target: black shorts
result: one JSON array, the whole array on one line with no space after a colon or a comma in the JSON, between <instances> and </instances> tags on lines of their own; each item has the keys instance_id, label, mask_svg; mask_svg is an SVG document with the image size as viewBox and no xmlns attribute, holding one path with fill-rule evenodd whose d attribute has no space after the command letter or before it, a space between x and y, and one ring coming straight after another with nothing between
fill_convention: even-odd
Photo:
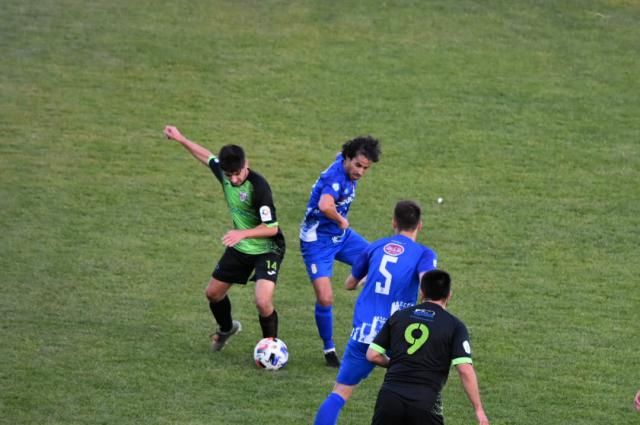
<instances>
[{"instance_id":1,"label":"black shorts","mask_svg":"<svg viewBox=\"0 0 640 425\"><path fill-rule=\"evenodd\" d=\"M437 408L432 411L421 409L409 403L403 398L397 394L384 388L381 388L378 395L372 420L372 425L396 425L400 424L407 425L444 425L444 417L439 413Z\"/></svg>"},{"instance_id":2,"label":"black shorts","mask_svg":"<svg viewBox=\"0 0 640 425\"><path fill-rule=\"evenodd\" d=\"M269 280L276 284L281 264L285 255L272 253L258 254L245 254L233 248L227 248L212 273L212 277L223 282L233 284L246 284L252 272L256 271L250 280L254 281L262 279Z\"/></svg>"}]
</instances>

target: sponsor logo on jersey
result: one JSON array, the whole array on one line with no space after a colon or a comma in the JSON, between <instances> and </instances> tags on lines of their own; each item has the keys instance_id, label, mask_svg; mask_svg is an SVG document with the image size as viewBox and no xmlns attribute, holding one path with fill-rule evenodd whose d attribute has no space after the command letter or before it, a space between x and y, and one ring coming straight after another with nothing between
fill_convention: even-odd
<instances>
[{"instance_id":1,"label":"sponsor logo on jersey","mask_svg":"<svg viewBox=\"0 0 640 425\"><path fill-rule=\"evenodd\" d=\"M245 192L239 192L239 198L241 202L245 202L248 196L249 195Z\"/></svg>"},{"instance_id":2,"label":"sponsor logo on jersey","mask_svg":"<svg viewBox=\"0 0 640 425\"><path fill-rule=\"evenodd\" d=\"M261 207L260 206L259 213L260 211L260 216L262 221L265 222L271 221L272 219L271 209L267 206L266 205Z\"/></svg>"},{"instance_id":3,"label":"sponsor logo on jersey","mask_svg":"<svg viewBox=\"0 0 640 425\"><path fill-rule=\"evenodd\" d=\"M383 249L386 254L393 256L399 256L403 254L404 252L404 247L401 245L393 242L389 242L391 243L386 244Z\"/></svg>"},{"instance_id":4,"label":"sponsor logo on jersey","mask_svg":"<svg viewBox=\"0 0 640 425\"><path fill-rule=\"evenodd\" d=\"M423 319L427 321L432 321L435 317L436 313L434 311L430 310L421 309L417 309L413 311L412 315L413 317L417 317Z\"/></svg>"}]
</instances>

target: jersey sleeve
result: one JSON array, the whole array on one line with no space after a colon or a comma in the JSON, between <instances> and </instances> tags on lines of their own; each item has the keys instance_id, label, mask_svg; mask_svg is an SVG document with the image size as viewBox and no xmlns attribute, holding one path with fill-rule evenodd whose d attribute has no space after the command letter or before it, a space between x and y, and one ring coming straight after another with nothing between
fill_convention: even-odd
<instances>
[{"instance_id":1,"label":"jersey sleeve","mask_svg":"<svg viewBox=\"0 0 640 425\"><path fill-rule=\"evenodd\" d=\"M260 218L261 222L269 227L273 227L278 226L278 220L277 222L276 212L270 187L265 179L261 177L257 177L253 183L254 187L254 193L253 204Z\"/></svg>"},{"instance_id":2,"label":"jersey sleeve","mask_svg":"<svg viewBox=\"0 0 640 425\"><path fill-rule=\"evenodd\" d=\"M342 154L338 153L333 164L326 169L321 175L318 182L321 186L320 191L320 197L327 194L331 196L336 200L339 199L341 191L343 188L344 182L344 178L339 170L342 170L341 162Z\"/></svg>"},{"instance_id":3,"label":"jersey sleeve","mask_svg":"<svg viewBox=\"0 0 640 425\"><path fill-rule=\"evenodd\" d=\"M455 331L453 336L451 357L453 366L465 363L472 363L471 350L468 331L466 327L462 322L458 321L456 325Z\"/></svg>"},{"instance_id":4,"label":"jersey sleeve","mask_svg":"<svg viewBox=\"0 0 640 425\"><path fill-rule=\"evenodd\" d=\"M208 163L208 165L211 170L217 179L220 183L223 183L223 173L221 168L219 162L218 158L214 155L213 155L209 158Z\"/></svg>"},{"instance_id":5,"label":"jersey sleeve","mask_svg":"<svg viewBox=\"0 0 640 425\"><path fill-rule=\"evenodd\" d=\"M321 192L320 191L321 196L327 194L331 196L336 200L340 197L341 185L340 179L336 176L332 174L333 175L323 176L320 181L322 185Z\"/></svg>"},{"instance_id":6,"label":"jersey sleeve","mask_svg":"<svg viewBox=\"0 0 640 425\"><path fill-rule=\"evenodd\" d=\"M437 268L437 255L434 251L430 249L425 247L418 264L418 272L423 273Z\"/></svg>"}]
</instances>

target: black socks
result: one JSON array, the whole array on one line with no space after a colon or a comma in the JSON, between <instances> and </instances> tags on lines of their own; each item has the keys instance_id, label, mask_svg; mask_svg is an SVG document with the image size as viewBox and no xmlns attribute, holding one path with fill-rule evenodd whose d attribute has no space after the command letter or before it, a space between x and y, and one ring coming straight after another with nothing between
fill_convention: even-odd
<instances>
[{"instance_id":1,"label":"black socks","mask_svg":"<svg viewBox=\"0 0 640 425\"><path fill-rule=\"evenodd\" d=\"M270 316L266 317L259 316L259 320L262 330L263 338L270 337L277 338L278 322L278 316L275 308L273 312Z\"/></svg>"},{"instance_id":2,"label":"black socks","mask_svg":"<svg viewBox=\"0 0 640 425\"><path fill-rule=\"evenodd\" d=\"M231 304L228 296L225 296L225 298L217 303L209 302L209 306L212 313L222 332L227 332L231 330L232 326L231 308Z\"/></svg>"}]
</instances>

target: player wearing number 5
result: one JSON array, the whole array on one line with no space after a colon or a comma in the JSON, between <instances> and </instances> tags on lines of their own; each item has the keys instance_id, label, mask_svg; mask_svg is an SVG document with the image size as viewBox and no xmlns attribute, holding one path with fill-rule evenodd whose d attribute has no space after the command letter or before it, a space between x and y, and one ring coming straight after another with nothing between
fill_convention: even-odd
<instances>
[{"instance_id":1,"label":"player wearing number 5","mask_svg":"<svg viewBox=\"0 0 640 425\"><path fill-rule=\"evenodd\" d=\"M421 212L419 205L412 201L400 201L395 206L392 223L396 235L373 242L352 266L352 271L345 283L346 289L355 289L359 281L366 276L366 281L357 299L354 311L351 336L346 348L333 390L319 408L315 420L316 425L332 425L336 423L341 410L357 385L370 374L375 366L366 359L367 348L386 321L395 311L415 304L418 294L418 290L421 274L435 268L437 264L437 258L434 251L416 242L417 234L422 229Z\"/></svg>"},{"instance_id":2,"label":"player wearing number 5","mask_svg":"<svg viewBox=\"0 0 640 425\"><path fill-rule=\"evenodd\" d=\"M472 363L468 332L464 323L445 310L451 296L451 280L447 271L433 270L423 276L421 282L421 296L423 303L395 313L384 325L368 349L366 356L372 362L388 369L378 396L371 425L443 425L444 421L440 396L452 365L456 366L466 393L474 409L478 424L483 425L489 424L481 402L477 379ZM391 358L386 356L387 351L391 353Z\"/></svg>"}]
</instances>

